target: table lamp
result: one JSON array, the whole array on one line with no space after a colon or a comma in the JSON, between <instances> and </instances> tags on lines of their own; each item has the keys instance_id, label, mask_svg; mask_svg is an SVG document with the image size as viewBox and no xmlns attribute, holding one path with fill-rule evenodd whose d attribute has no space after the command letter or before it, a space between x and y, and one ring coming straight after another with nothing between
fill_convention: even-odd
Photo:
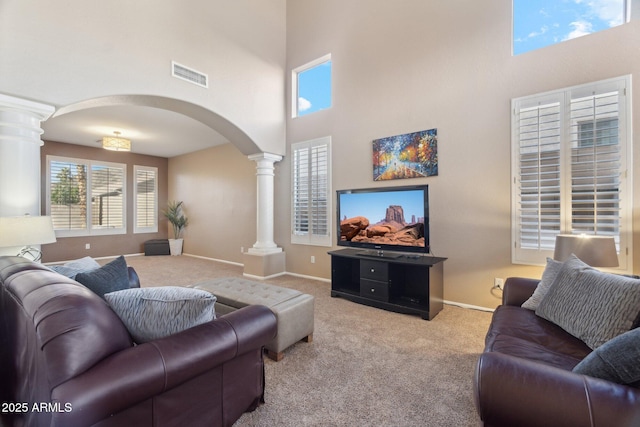
<instances>
[{"instance_id":1,"label":"table lamp","mask_svg":"<svg viewBox=\"0 0 640 427\"><path fill-rule=\"evenodd\" d=\"M557 261L564 262L572 253L583 262L593 267L615 267L619 266L614 237L610 236L590 235L571 235L561 234L556 236L555 249L553 258Z\"/></svg>"},{"instance_id":2,"label":"table lamp","mask_svg":"<svg viewBox=\"0 0 640 427\"><path fill-rule=\"evenodd\" d=\"M35 216L25 215L14 217L0 217L0 247L15 247L24 246L17 255L39 262L42 257L42 252L37 248L30 246L57 242L53 226L51 216Z\"/></svg>"}]
</instances>

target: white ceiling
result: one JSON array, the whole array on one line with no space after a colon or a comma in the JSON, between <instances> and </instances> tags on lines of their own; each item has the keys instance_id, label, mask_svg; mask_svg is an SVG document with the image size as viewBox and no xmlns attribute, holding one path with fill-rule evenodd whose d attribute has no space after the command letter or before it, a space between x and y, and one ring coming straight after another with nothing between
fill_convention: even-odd
<instances>
[{"instance_id":1,"label":"white ceiling","mask_svg":"<svg viewBox=\"0 0 640 427\"><path fill-rule=\"evenodd\" d=\"M120 105L90 108L55 116L42 123L43 134L41 139L95 147L101 147L101 138L106 135L113 135L114 131L122 132L120 136L132 140L132 152L142 154L169 158L230 142L226 138L211 128L187 116L166 110L142 106L125 106Z\"/></svg>"}]
</instances>

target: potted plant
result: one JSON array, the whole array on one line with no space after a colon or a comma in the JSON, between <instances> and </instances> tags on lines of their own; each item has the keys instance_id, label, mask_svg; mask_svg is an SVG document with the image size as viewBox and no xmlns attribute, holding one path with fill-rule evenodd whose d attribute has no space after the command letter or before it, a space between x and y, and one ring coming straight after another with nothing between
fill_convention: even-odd
<instances>
[{"instance_id":1,"label":"potted plant","mask_svg":"<svg viewBox=\"0 0 640 427\"><path fill-rule=\"evenodd\" d=\"M183 213L182 207L183 203L182 201L170 201L166 210L163 211L164 216L168 219L172 226L173 230L174 238L169 240L170 251L171 255L181 255L182 251L183 243L182 233L184 229L188 224L188 219Z\"/></svg>"}]
</instances>

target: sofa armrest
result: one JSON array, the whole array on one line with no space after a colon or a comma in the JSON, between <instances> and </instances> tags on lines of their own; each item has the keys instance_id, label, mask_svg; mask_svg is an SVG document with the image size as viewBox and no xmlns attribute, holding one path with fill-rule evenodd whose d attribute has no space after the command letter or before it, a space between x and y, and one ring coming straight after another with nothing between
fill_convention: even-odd
<instances>
[{"instance_id":1,"label":"sofa armrest","mask_svg":"<svg viewBox=\"0 0 640 427\"><path fill-rule=\"evenodd\" d=\"M276 332L276 318L268 308L263 306L248 306L236 311L229 320L227 316L197 326L171 336L126 349L105 359L89 370L51 390L52 402L60 402L60 406L70 405L72 411L55 413L53 425L75 426L80 425L90 425L164 392L219 366L246 352L257 350L261 351L262 347L274 337Z\"/></svg>"},{"instance_id":2,"label":"sofa armrest","mask_svg":"<svg viewBox=\"0 0 640 427\"><path fill-rule=\"evenodd\" d=\"M580 427L633 426L640 425L640 390L611 382L578 374L558 368L500 353L490 352L481 355L476 367L474 379L474 400L481 419L486 425L532 427L544 425Z\"/></svg>"},{"instance_id":3,"label":"sofa armrest","mask_svg":"<svg viewBox=\"0 0 640 427\"><path fill-rule=\"evenodd\" d=\"M502 304L505 305L520 306L532 295L540 281L539 279L535 279L518 277L511 277L506 279L502 297Z\"/></svg>"}]
</instances>

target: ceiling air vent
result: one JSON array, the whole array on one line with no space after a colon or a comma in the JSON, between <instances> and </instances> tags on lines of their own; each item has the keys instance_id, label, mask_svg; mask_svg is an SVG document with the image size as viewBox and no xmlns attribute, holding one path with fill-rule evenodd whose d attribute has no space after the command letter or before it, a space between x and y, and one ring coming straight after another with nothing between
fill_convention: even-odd
<instances>
[{"instance_id":1,"label":"ceiling air vent","mask_svg":"<svg viewBox=\"0 0 640 427\"><path fill-rule=\"evenodd\" d=\"M205 88L208 88L208 76L205 74L189 68L177 63L172 61L172 75L177 78L187 81Z\"/></svg>"}]
</instances>

